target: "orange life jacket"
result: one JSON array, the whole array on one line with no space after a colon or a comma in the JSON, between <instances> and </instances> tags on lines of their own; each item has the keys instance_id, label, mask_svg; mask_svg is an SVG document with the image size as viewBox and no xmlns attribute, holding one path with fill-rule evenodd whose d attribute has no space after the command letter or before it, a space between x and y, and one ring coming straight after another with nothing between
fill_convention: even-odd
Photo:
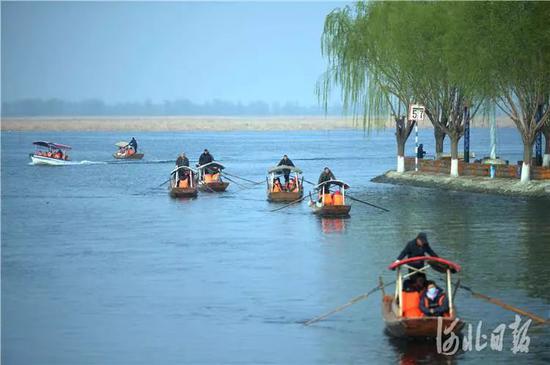
<instances>
[{"instance_id":1,"label":"orange life jacket","mask_svg":"<svg viewBox=\"0 0 550 365\"><path fill-rule=\"evenodd\" d=\"M324 205L333 205L333 201L332 196L331 194L323 194L322 197L322 201L324 201Z\"/></svg>"},{"instance_id":2,"label":"orange life jacket","mask_svg":"<svg viewBox=\"0 0 550 365\"><path fill-rule=\"evenodd\" d=\"M409 318L416 317L423 317L424 315L420 308L420 293L416 291L408 292L403 290L402 295L402 303L403 317L407 317Z\"/></svg>"},{"instance_id":3,"label":"orange life jacket","mask_svg":"<svg viewBox=\"0 0 550 365\"><path fill-rule=\"evenodd\" d=\"M178 184L178 188L187 188L189 187L189 183L187 178L185 179L179 180Z\"/></svg>"},{"instance_id":4,"label":"orange life jacket","mask_svg":"<svg viewBox=\"0 0 550 365\"><path fill-rule=\"evenodd\" d=\"M276 192L280 192L282 191L282 187L281 187L280 183L277 183L277 182L273 184L273 190L271 191Z\"/></svg>"},{"instance_id":5,"label":"orange life jacket","mask_svg":"<svg viewBox=\"0 0 550 365\"><path fill-rule=\"evenodd\" d=\"M335 205L344 205L344 198L341 192L338 191L334 193L332 197L333 203Z\"/></svg>"}]
</instances>

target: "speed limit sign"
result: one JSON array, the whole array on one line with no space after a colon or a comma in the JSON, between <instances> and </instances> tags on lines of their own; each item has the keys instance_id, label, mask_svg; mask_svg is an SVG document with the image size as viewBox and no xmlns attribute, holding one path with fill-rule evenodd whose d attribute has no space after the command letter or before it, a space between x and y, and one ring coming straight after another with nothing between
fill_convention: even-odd
<instances>
[{"instance_id":1,"label":"speed limit sign","mask_svg":"<svg viewBox=\"0 0 550 365\"><path fill-rule=\"evenodd\" d=\"M411 104L409 107L409 120L422 121L424 120L425 114L425 108L423 105L415 104Z\"/></svg>"}]
</instances>

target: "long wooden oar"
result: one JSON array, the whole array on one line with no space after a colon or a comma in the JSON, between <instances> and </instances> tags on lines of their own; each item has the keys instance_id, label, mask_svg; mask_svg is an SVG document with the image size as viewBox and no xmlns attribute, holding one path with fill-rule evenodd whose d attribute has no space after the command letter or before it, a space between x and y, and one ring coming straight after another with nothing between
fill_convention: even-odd
<instances>
[{"instance_id":1,"label":"long wooden oar","mask_svg":"<svg viewBox=\"0 0 550 365\"><path fill-rule=\"evenodd\" d=\"M304 325L307 326L311 324L322 320L330 316L335 313L339 312L349 307L358 302L367 298L367 297L375 292L395 283L397 281L393 281L393 282L383 285L380 284L368 292L353 298L348 302L322 315L316 317L304 322Z\"/></svg>"},{"instance_id":2,"label":"long wooden oar","mask_svg":"<svg viewBox=\"0 0 550 365\"><path fill-rule=\"evenodd\" d=\"M521 315L528 317L541 324L548 324L547 320L534 314L525 311L518 308L514 307L499 300L474 291L470 288L461 284L460 287L470 292L474 297L478 297L503 308Z\"/></svg>"},{"instance_id":3,"label":"long wooden oar","mask_svg":"<svg viewBox=\"0 0 550 365\"><path fill-rule=\"evenodd\" d=\"M350 194L346 194L346 197L352 200L368 205L384 211L387 212L389 212L389 210L385 208L369 203L365 201L361 200L349 195Z\"/></svg>"},{"instance_id":4,"label":"long wooden oar","mask_svg":"<svg viewBox=\"0 0 550 365\"><path fill-rule=\"evenodd\" d=\"M226 180L230 181L231 182L240 187L242 188L240 189L245 189L250 188L250 187L235 181L235 180L232 179L227 176L224 176Z\"/></svg>"},{"instance_id":5,"label":"long wooden oar","mask_svg":"<svg viewBox=\"0 0 550 365\"><path fill-rule=\"evenodd\" d=\"M160 187L164 185L172 179L170 177L169 179L165 181L161 184L157 187Z\"/></svg>"},{"instance_id":6,"label":"long wooden oar","mask_svg":"<svg viewBox=\"0 0 550 365\"><path fill-rule=\"evenodd\" d=\"M242 180L256 185L259 184L264 183L264 181L257 182L247 179L225 172L222 171L222 175L233 176L231 177L237 178Z\"/></svg>"},{"instance_id":7,"label":"long wooden oar","mask_svg":"<svg viewBox=\"0 0 550 365\"><path fill-rule=\"evenodd\" d=\"M274 212L285 208L300 202L304 200L307 196L303 196L303 197L281 207L271 210L271 212Z\"/></svg>"}]
</instances>

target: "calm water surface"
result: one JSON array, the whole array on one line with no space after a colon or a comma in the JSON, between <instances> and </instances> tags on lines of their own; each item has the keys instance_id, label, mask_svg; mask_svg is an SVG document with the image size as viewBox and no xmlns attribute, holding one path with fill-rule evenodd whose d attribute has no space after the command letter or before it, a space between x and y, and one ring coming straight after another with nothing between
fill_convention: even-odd
<instances>
[{"instance_id":1,"label":"calm water surface","mask_svg":"<svg viewBox=\"0 0 550 365\"><path fill-rule=\"evenodd\" d=\"M463 265L462 284L544 317L550 316L550 202L370 183L369 179L395 166L395 141L391 130L366 136L360 131L319 132L135 133L146 158L142 162L112 162L113 143L132 136L118 133L2 133L2 364L123 364L238 363L310 364L521 363L550 363L549 328L531 326L529 353L511 354L512 330L506 332L503 351L462 352L452 357L439 357L432 344L392 342L384 333L378 294L309 328L298 323L325 312L374 287L380 275L390 282L394 274L384 269L419 230L427 231L435 252ZM266 201L263 184L249 190L232 183L225 194L202 194L196 200L173 200L159 184L166 180L179 151L185 150L194 162L205 146L227 166L227 173L262 182L266 170L287 153L304 171L306 180L314 181L325 164L332 168L337 177L349 182L355 196L390 209L388 214L360 204L353 204L351 219L323 220L311 215L305 203L272 213L274 206ZM488 335L500 323L512 324L514 314L471 297L467 292L459 290L456 301L460 316L475 327L483 319L482 333ZM33 139L52 140L74 146L71 158L84 164L60 167L29 166L28 155ZM522 148L515 130L500 131L500 154L511 161L520 160ZM487 155L488 131L475 128L472 137L473 151ZM420 131L427 151L434 151L430 130Z\"/></svg>"}]
</instances>

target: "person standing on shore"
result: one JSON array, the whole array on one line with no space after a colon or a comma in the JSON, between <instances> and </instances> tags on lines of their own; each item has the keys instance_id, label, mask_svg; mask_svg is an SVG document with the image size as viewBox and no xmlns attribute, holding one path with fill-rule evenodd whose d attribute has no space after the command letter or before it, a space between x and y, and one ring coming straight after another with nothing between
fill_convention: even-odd
<instances>
[{"instance_id":1,"label":"person standing on shore","mask_svg":"<svg viewBox=\"0 0 550 365\"><path fill-rule=\"evenodd\" d=\"M419 144L417 151L417 158L419 159L423 159L426 154L426 153L423 148L423 144Z\"/></svg>"},{"instance_id":2,"label":"person standing on shore","mask_svg":"<svg viewBox=\"0 0 550 365\"><path fill-rule=\"evenodd\" d=\"M278 164L277 166L290 166L294 167L295 166L291 160L290 160L286 154L285 154ZM289 183L290 171L285 169L283 172L285 181L285 185Z\"/></svg>"}]
</instances>

